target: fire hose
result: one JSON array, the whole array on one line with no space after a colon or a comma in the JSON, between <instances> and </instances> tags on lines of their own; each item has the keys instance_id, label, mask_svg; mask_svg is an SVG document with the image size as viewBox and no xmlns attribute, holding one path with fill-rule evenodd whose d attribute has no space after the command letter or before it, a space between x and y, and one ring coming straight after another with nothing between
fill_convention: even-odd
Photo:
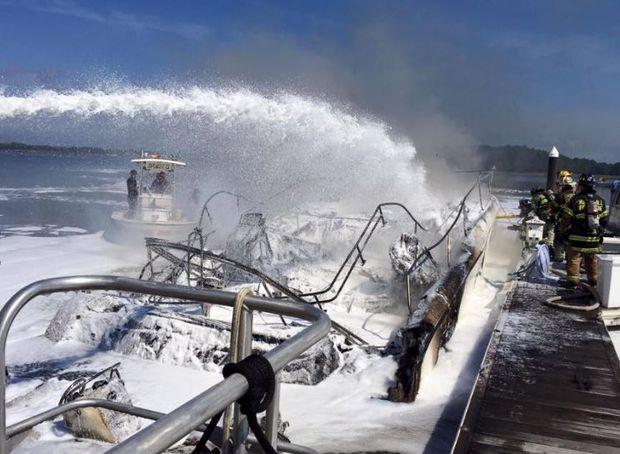
<instances>
[{"instance_id":1,"label":"fire hose","mask_svg":"<svg viewBox=\"0 0 620 454\"><path fill-rule=\"evenodd\" d=\"M598 309L600 306L600 296L595 288L586 284L582 284L589 292L578 292L568 295L555 296L544 300L547 305L564 309L580 311L592 311ZM583 300L586 297L595 301L590 304L585 304L581 303L577 304L572 304L568 301L575 300Z\"/></svg>"}]
</instances>

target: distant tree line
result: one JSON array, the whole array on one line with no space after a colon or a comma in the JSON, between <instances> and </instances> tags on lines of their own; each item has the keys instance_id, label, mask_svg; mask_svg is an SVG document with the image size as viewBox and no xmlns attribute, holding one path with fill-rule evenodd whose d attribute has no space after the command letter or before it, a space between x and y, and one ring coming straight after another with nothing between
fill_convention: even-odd
<instances>
[{"instance_id":1,"label":"distant tree line","mask_svg":"<svg viewBox=\"0 0 620 454\"><path fill-rule=\"evenodd\" d=\"M136 152L132 150L115 150L96 147L59 146L47 145L36 145L14 142L4 143L0 142L0 152L4 151L27 152L41 152L63 154L83 154L87 153L94 154L104 154L115 155Z\"/></svg>"},{"instance_id":2,"label":"distant tree line","mask_svg":"<svg viewBox=\"0 0 620 454\"><path fill-rule=\"evenodd\" d=\"M478 147L479 168L485 171L494 167L497 171L527 173L543 173L547 172L548 151L519 145L492 146L482 145ZM112 150L95 147L89 147L34 145L15 142L0 143L0 151L39 151L55 153L69 153L73 154L90 153L123 154L135 152L135 150ZM571 158L560 154L560 168L570 170L576 173L592 173L598 175L620 175L620 162L614 163L605 163L583 158ZM458 153L452 153L449 163L455 167L466 168L471 166L471 162L460 162Z\"/></svg>"},{"instance_id":3,"label":"distant tree line","mask_svg":"<svg viewBox=\"0 0 620 454\"><path fill-rule=\"evenodd\" d=\"M507 145L505 146L493 146L483 145L478 148L481 161L481 169L489 169L494 166L497 171L528 173L543 173L547 171L548 151L524 146ZM620 162L614 163L605 163L596 161L591 159L575 158L568 157L560 154L560 169L565 169L573 171L575 173L590 173L598 175L620 175Z\"/></svg>"}]
</instances>

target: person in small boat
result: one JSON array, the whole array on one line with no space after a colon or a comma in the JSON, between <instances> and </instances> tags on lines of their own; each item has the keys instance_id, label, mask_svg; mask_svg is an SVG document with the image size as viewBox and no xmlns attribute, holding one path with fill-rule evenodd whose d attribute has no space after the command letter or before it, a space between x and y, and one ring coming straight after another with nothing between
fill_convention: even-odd
<instances>
[{"instance_id":1,"label":"person in small boat","mask_svg":"<svg viewBox=\"0 0 620 454\"><path fill-rule=\"evenodd\" d=\"M565 228L567 238L566 261L567 278L569 285L574 286L579 285L580 275L580 268L582 259L585 263L585 267L589 285L597 286L598 276L596 254L601 251L604 230L607 225L609 214L605 202L597 193L595 189L595 178L590 174L582 174L579 179L576 194L565 207L562 220Z\"/></svg>"},{"instance_id":2,"label":"person in small boat","mask_svg":"<svg viewBox=\"0 0 620 454\"><path fill-rule=\"evenodd\" d=\"M136 178L137 174L137 170L131 170L127 182L128 205L129 207L129 217L131 218L135 217L135 214L139 192L138 191L138 184Z\"/></svg>"},{"instance_id":3,"label":"person in small boat","mask_svg":"<svg viewBox=\"0 0 620 454\"><path fill-rule=\"evenodd\" d=\"M166 178L166 173L162 171L158 172L150 187L150 192L158 194L163 194L168 190L169 184Z\"/></svg>"}]
</instances>

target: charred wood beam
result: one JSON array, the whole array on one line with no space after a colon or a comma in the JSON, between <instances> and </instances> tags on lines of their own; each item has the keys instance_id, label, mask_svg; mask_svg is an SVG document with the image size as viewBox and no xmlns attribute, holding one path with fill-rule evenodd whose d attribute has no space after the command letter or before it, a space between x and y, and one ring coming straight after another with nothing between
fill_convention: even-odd
<instances>
[{"instance_id":1,"label":"charred wood beam","mask_svg":"<svg viewBox=\"0 0 620 454\"><path fill-rule=\"evenodd\" d=\"M443 277L424 295L416 309L409 318L405 327L401 328L399 335L400 345L398 352L398 367L395 378L395 385L388 389L388 399L397 402L413 402L416 397L423 377L436 363L440 348L446 344L453 332L457 322L464 288L470 275L483 255L491 233L497 209L495 200L477 221L462 244L459 258Z\"/></svg>"}]
</instances>

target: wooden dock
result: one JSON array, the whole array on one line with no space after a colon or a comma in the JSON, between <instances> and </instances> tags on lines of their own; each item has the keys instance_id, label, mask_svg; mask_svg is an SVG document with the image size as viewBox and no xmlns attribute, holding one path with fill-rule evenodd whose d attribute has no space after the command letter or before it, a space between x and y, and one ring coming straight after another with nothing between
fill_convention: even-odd
<instances>
[{"instance_id":1,"label":"wooden dock","mask_svg":"<svg viewBox=\"0 0 620 454\"><path fill-rule=\"evenodd\" d=\"M584 312L559 309L544 305L545 299L567 291L555 286L518 282L500 315L453 448L453 453L620 453L620 364L599 311Z\"/></svg>"}]
</instances>

